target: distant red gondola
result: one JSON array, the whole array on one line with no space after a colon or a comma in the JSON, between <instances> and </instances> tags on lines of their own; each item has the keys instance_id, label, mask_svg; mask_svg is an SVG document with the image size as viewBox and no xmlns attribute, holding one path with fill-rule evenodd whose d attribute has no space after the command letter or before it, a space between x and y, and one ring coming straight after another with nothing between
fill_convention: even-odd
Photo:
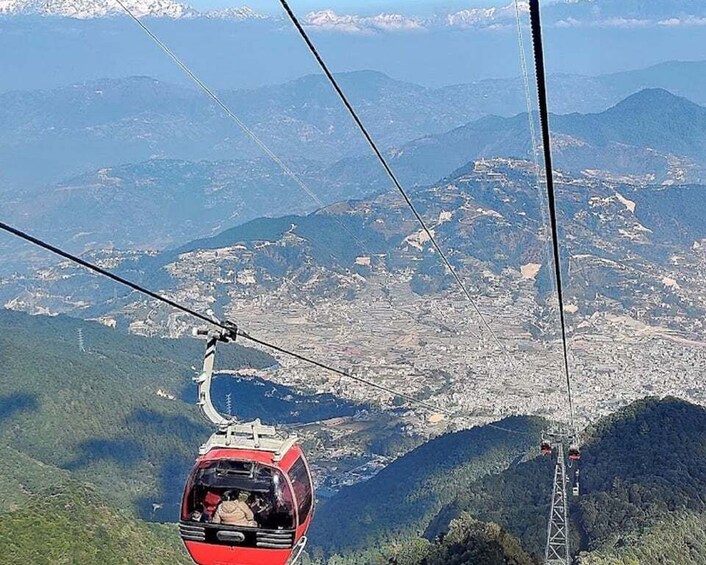
<instances>
[{"instance_id":1,"label":"distant red gondola","mask_svg":"<svg viewBox=\"0 0 706 565\"><path fill-rule=\"evenodd\" d=\"M581 456L580 450L577 444L571 444L569 448L568 456L571 461L576 461L580 460Z\"/></svg>"},{"instance_id":2,"label":"distant red gondola","mask_svg":"<svg viewBox=\"0 0 706 565\"><path fill-rule=\"evenodd\" d=\"M541 443L541 453L544 455L551 455L552 453L552 447L551 442L547 440L543 440Z\"/></svg>"}]
</instances>

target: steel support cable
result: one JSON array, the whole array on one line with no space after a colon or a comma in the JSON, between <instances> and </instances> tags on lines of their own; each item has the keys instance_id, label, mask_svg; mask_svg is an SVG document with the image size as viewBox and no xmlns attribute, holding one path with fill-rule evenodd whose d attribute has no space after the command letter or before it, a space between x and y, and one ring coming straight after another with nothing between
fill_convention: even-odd
<instances>
[{"instance_id":1,"label":"steel support cable","mask_svg":"<svg viewBox=\"0 0 706 565\"><path fill-rule=\"evenodd\" d=\"M432 412L442 413L449 416L454 416L453 412L433 405L415 398L408 394L357 376L350 373L291 351L255 337L241 330L232 322L222 322L205 315L129 280L81 258L30 234L0 221L0 229L10 234L47 251L79 265L95 273L110 279L115 282L191 316L201 321L215 326L230 333L237 332L238 336L269 349L306 363L315 366L376 389L401 398Z\"/></svg>"},{"instance_id":2,"label":"steel support cable","mask_svg":"<svg viewBox=\"0 0 706 565\"><path fill-rule=\"evenodd\" d=\"M259 339L239 330L238 335L247 340L306 363L361 383L376 389L399 397L433 412L439 412L451 416L456 415L452 412L445 409L439 408L424 401L419 400L405 393L401 393L389 387L375 383L352 374L346 371L332 367L328 365L291 351L285 349Z\"/></svg>"},{"instance_id":3,"label":"steel support cable","mask_svg":"<svg viewBox=\"0 0 706 565\"><path fill-rule=\"evenodd\" d=\"M483 325L503 352L512 366L516 366L476 303L457 271L453 266L445 253L439 245L431 229L429 228L389 164L336 79L294 12L286 0L279 1L294 26L305 43L331 85L350 114L353 120L371 148L393 184L430 240L433 246L461 290L466 297L481 320Z\"/></svg>"},{"instance_id":4,"label":"steel support cable","mask_svg":"<svg viewBox=\"0 0 706 565\"><path fill-rule=\"evenodd\" d=\"M557 213L552 160L551 139L549 120L546 79L539 0L530 0L529 5L538 91L539 106L545 165L545 174L548 194L550 221L551 225L555 273L556 278L562 341L564 367L566 378L567 392L570 415L571 432L575 434L575 425L571 375L568 356L568 345L561 270L561 256L559 242Z\"/></svg>"},{"instance_id":5,"label":"steel support cable","mask_svg":"<svg viewBox=\"0 0 706 565\"><path fill-rule=\"evenodd\" d=\"M277 155L271 150L267 144L231 110L211 88L207 85L143 22L138 18L122 0L114 0L123 10L149 37L187 76L202 91L275 163L293 181L322 209L326 206L312 189ZM357 242L363 251L367 254L366 247L362 241L358 238L341 222L336 220L344 231L350 235L353 240Z\"/></svg>"}]
</instances>

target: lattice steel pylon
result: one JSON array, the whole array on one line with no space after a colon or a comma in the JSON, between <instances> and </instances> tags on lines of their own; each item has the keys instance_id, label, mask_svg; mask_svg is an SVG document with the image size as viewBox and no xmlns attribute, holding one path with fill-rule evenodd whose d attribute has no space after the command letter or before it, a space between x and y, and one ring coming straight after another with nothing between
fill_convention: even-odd
<instances>
[{"instance_id":1,"label":"lattice steel pylon","mask_svg":"<svg viewBox=\"0 0 706 565\"><path fill-rule=\"evenodd\" d=\"M557 453L551 509L549 518L547 543L545 554L545 565L571 565L569 542L569 533L567 487L567 481L565 460L563 443L560 441L557 446Z\"/></svg>"}]
</instances>

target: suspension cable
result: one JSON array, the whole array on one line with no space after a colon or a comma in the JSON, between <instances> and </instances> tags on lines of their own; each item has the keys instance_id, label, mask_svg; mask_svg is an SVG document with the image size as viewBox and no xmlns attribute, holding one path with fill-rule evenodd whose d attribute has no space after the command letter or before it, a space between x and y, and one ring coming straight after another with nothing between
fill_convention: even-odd
<instances>
[{"instance_id":1,"label":"suspension cable","mask_svg":"<svg viewBox=\"0 0 706 565\"><path fill-rule=\"evenodd\" d=\"M537 138L534 120L532 114L532 106L533 106L531 94L530 83L525 47L524 34L522 28L522 21L519 0L514 0L519 52L525 99L527 110L528 122L532 147L532 152L538 183L541 175L539 160ZM544 208L542 207L542 212L544 215Z\"/></svg>"},{"instance_id":2,"label":"suspension cable","mask_svg":"<svg viewBox=\"0 0 706 565\"><path fill-rule=\"evenodd\" d=\"M481 311L458 273L438 243L432 231L428 226L399 180L343 90L294 12L286 0L280 0L281 5L323 72L372 150L388 176L425 233L453 278L480 318L483 325L503 352L511 365L515 367L514 362Z\"/></svg>"},{"instance_id":3,"label":"suspension cable","mask_svg":"<svg viewBox=\"0 0 706 565\"><path fill-rule=\"evenodd\" d=\"M415 398L408 394L360 377L349 372L309 358L297 353L255 337L238 328L236 324L228 321L219 321L205 315L129 280L81 258L30 234L0 221L0 229L36 246L79 265L89 270L182 312L221 329L231 334L235 333L242 338L310 365L318 367L365 385L401 398L432 412L441 413L450 416L455 415L452 411L437 407L427 402Z\"/></svg>"},{"instance_id":4,"label":"suspension cable","mask_svg":"<svg viewBox=\"0 0 706 565\"><path fill-rule=\"evenodd\" d=\"M537 192L539 193L541 185L541 169L539 159L539 146L533 114L533 104L525 46L524 34L522 26L522 22L520 4L519 0L514 0L519 54L527 113L531 144L533 162L535 170ZM549 222L548 214L545 205L544 199L538 196L538 201L543 226L546 226ZM551 253L545 245L547 264L551 263Z\"/></svg>"},{"instance_id":5,"label":"suspension cable","mask_svg":"<svg viewBox=\"0 0 706 565\"><path fill-rule=\"evenodd\" d=\"M123 10L147 35L179 68L193 83L217 105L265 154L321 208L326 206L314 191L276 154L270 148L255 132L242 121L218 95L195 74L151 29L121 0L115 0ZM363 242L340 221L336 219L342 229L350 235L352 239L358 243L364 253L368 253Z\"/></svg>"},{"instance_id":6,"label":"suspension cable","mask_svg":"<svg viewBox=\"0 0 706 565\"><path fill-rule=\"evenodd\" d=\"M419 400L405 393L401 393L392 388L369 381L351 373L331 366L264 341L239 330L238 335L247 340L301 361L347 378L354 380L381 391L397 396L422 407L430 411L443 413L450 416L454 416L454 413L445 409L439 408L424 401Z\"/></svg>"},{"instance_id":7,"label":"suspension cable","mask_svg":"<svg viewBox=\"0 0 706 565\"><path fill-rule=\"evenodd\" d=\"M572 385L568 354L568 345L561 270L561 255L560 251L556 205L556 199L552 161L551 138L550 134L546 79L539 0L529 0L530 13L537 81L540 117L543 143L545 166L545 173L548 196L554 258L554 267L557 286L563 353L564 368L566 377L567 392L570 415L571 433L576 434L572 393Z\"/></svg>"}]
</instances>

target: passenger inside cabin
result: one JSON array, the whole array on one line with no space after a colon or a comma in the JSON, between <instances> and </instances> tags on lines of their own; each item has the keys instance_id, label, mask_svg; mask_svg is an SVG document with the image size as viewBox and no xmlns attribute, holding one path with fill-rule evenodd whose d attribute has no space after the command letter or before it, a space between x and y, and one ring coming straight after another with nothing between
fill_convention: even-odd
<instances>
[{"instance_id":1,"label":"passenger inside cabin","mask_svg":"<svg viewBox=\"0 0 706 565\"><path fill-rule=\"evenodd\" d=\"M254 513L248 505L247 500L249 496L247 492L227 491L223 495L223 500L215 511L211 521L215 524L221 524L233 526L257 527L258 525L254 518Z\"/></svg>"},{"instance_id":2,"label":"passenger inside cabin","mask_svg":"<svg viewBox=\"0 0 706 565\"><path fill-rule=\"evenodd\" d=\"M215 513L217 508L222 501L222 497L219 493L212 490L208 490L205 495L203 501L203 507L204 521L211 521Z\"/></svg>"},{"instance_id":3,"label":"passenger inside cabin","mask_svg":"<svg viewBox=\"0 0 706 565\"><path fill-rule=\"evenodd\" d=\"M203 506L199 504L195 508L190 517L192 521L198 522L207 520L207 518L204 513L203 508Z\"/></svg>"}]
</instances>

